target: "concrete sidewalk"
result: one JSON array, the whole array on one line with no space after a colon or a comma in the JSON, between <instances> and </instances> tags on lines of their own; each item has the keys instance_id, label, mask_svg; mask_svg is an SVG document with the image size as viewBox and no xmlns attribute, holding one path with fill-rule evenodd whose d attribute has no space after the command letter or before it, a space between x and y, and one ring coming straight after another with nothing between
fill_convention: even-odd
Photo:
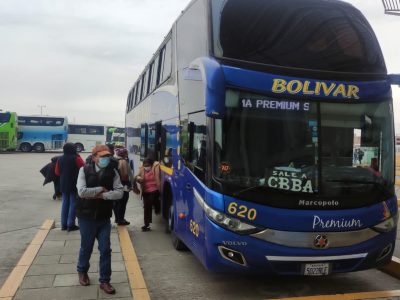
<instances>
[{"instance_id":1,"label":"concrete sidewalk","mask_svg":"<svg viewBox=\"0 0 400 300\"><path fill-rule=\"evenodd\" d=\"M62 231L58 228L52 229L47 236L36 257L25 276L22 283L13 299L27 299L31 300L40 299L49 299L57 300L72 299L76 300L81 299L132 299L132 295L127 272L121 250L117 228L113 226L111 235L112 255L112 275L111 284L116 288L116 295L108 295L99 289L98 272L99 253L97 247L97 240L96 242L91 260L91 266L89 272L91 285L86 287L80 286L76 269L76 265L80 246L80 235L79 231L70 232Z\"/></svg>"}]
</instances>

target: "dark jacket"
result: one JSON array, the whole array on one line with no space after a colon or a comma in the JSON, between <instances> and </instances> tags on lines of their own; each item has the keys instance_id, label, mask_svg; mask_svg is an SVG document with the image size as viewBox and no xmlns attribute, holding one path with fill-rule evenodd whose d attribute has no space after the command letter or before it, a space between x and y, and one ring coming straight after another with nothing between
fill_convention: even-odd
<instances>
[{"instance_id":1,"label":"dark jacket","mask_svg":"<svg viewBox=\"0 0 400 300\"><path fill-rule=\"evenodd\" d=\"M40 172L45 178L43 185L44 185L50 182L57 182L59 179L57 175L56 177L55 171L56 161L62 156L56 156L52 158L50 163L46 164L40 171Z\"/></svg>"},{"instance_id":2,"label":"dark jacket","mask_svg":"<svg viewBox=\"0 0 400 300\"><path fill-rule=\"evenodd\" d=\"M77 196L76 207L76 213L77 217L94 220L98 220L109 219L112 215L113 201L101 199L83 199ZM114 168L111 164L104 169L96 173L95 167L95 163L85 164L84 168L86 183L87 188L103 186L108 190L113 190L113 182L115 174Z\"/></svg>"},{"instance_id":3,"label":"dark jacket","mask_svg":"<svg viewBox=\"0 0 400 300\"><path fill-rule=\"evenodd\" d=\"M60 189L62 193L67 193L76 192L77 179L79 171L79 167L76 162L77 158L77 155L69 154L65 154L58 159L58 165L60 177Z\"/></svg>"}]
</instances>

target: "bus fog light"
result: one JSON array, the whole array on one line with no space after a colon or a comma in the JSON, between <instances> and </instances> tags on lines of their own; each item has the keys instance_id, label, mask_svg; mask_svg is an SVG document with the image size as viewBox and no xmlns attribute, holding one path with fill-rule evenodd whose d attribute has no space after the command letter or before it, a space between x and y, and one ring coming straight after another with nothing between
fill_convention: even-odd
<instances>
[{"instance_id":1,"label":"bus fog light","mask_svg":"<svg viewBox=\"0 0 400 300\"><path fill-rule=\"evenodd\" d=\"M390 244L386 246L381 252L377 260L378 261L382 260L384 258L390 253L391 253L393 246L394 245Z\"/></svg>"},{"instance_id":2,"label":"bus fog light","mask_svg":"<svg viewBox=\"0 0 400 300\"><path fill-rule=\"evenodd\" d=\"M247 265L246 261L242 253L239 252L225 247L223 246L219 246L218 249L222 257L227 260L240 265L245 266Z\"/></svg>"}]
</instances>

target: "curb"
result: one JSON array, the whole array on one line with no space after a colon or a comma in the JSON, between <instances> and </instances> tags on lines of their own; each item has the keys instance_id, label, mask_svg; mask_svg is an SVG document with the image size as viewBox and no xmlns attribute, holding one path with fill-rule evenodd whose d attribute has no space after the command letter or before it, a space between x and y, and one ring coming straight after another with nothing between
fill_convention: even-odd
<instances>
[{"instance_id":1,"label":"curb","mask_svg":"<svg viewBox=\"0 0 400 300\"><path fill-rule=\"evenodd\" d=\"M55 227L55 220L46 220L42 225L20 259L19 261L7 278L0 290L0 300L11 300L15 295L19 287L22 282L24 277L34 260L37 254L49 232L49 231Z\"/></svg>"},{"instance_id":2,"label":"curb","mask_svg":"<svg viewBox=\"0 0 400 300\"><path fill-rule=\"evenodd\" d=\"M128 274L129 282L133 297L134 300L151 300L137 257L131 240L127 228L123 226L118 226L118 231L120 242L120 244L124 260L127 273Z\"/></svg>"},{"instance_id":3,"label":"curb","mask_svg":"<svg viewBox=\"0 0 400 300\"><path fill-rule=\"evenodd\" d=\"M311 296L297 297L286 298L268 299L269 300L346 300L367 299L388 298L400 296L400 290L393 290L389 291L381 291L371 292L351 293L347 294L325 295Z\"/></svg>"},{"instance_id":4,"label":"curb","mask_svg":"<svg viewBox=\"0 0 400 300\"><path fill-rule=\"evenodd\" d=\"M382 271L390 275L399 279L400 279L400 259L396 257L393 256L391 262L387 265L379 269Z\"/></svg>"}]
</instances>

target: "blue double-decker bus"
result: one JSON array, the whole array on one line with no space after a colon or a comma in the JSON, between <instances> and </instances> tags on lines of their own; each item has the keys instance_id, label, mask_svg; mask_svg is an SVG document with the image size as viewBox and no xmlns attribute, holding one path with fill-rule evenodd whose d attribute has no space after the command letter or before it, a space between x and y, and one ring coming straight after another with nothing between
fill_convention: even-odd
<instances>
[{"instance_id":1,"label":"blue double-decker bus","mask_svg":"<svg viewBox=\"0 0 400 300\"><path fill-rule=\"evenodd\" d=\"M398 215L397 201L394 190L394 134L391 86L399 77L388 74L380 47L372 29L360 11L348 3L334 0L196 0L191 2L173 25L169 33L129 92L126 117L127 143L136 167L144 157L151 155L162 162L162 212L176 249L189 248L208 270L220 272L259 272L295 275L326 275L378 267L390 262L395 244Z\"/></svg>"},{"instance_id":2,"label":"blue double-decker bus","mask_svg":"<svg viewBox=\"0 0 400 300\"><path fill-rule=\"evenodd\" d=\"M32 150L36 152L43 152L47 150L57 150L62 149L63 145L66 143L68 135L68 121L66 117L48 116L18 116L18 144L17 149L23 152L31 152Z\"/></svg>"}]
</instances>

